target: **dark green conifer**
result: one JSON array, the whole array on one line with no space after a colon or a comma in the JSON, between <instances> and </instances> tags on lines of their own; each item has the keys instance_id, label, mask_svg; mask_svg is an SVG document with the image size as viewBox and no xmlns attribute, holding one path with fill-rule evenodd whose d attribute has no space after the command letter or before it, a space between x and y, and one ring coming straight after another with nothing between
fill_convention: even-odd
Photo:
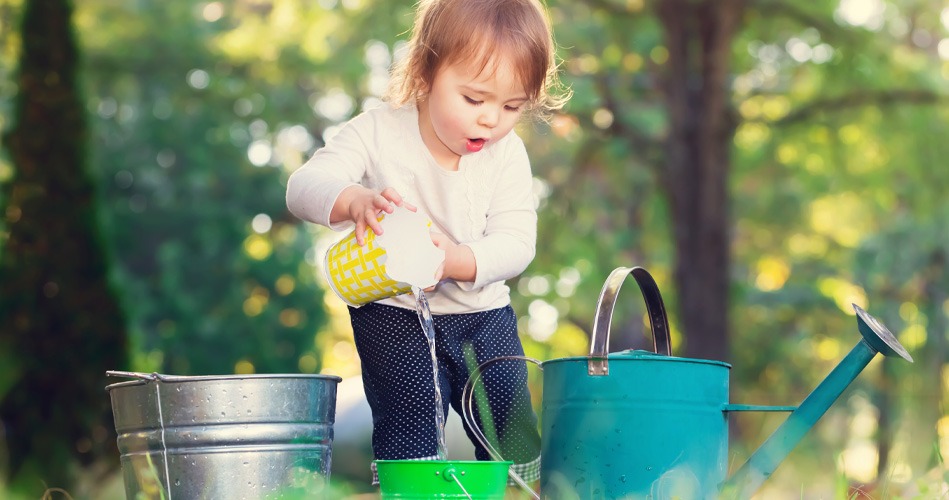
<instances>
[{"instance_id":1,"label":"dark green conifer","mask_svg":"<svg viewBox=\"0 0 949 500\"><path fill-rule=\"evenodd\" d=\"M96 189L86 161L87 125L78 77L79 51L71 26L72 5L69 0L27 0L23 6L22 37L13 125L4 138L3 144L15 170L12 178L0 190L0 214L3 230L0 234L0 359L11 383L0 388L0 445L6 448L9 461L7 472L16 491L39 498L45 487L71 488L76 464L87 464L104 455L114 454L114 436L104 371L125 367L126 347L125 320L109 280L109 261L99 234Z\"/></svg>"}]
</instances>

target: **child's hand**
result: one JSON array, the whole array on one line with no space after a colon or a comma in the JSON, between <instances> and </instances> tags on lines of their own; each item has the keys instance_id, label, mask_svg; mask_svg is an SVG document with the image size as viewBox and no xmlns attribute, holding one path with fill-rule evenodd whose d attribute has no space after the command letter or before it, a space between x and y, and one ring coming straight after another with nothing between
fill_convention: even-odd
<instances>
[{"instance_id":1,"label":"child's hand","mask_svg":"<svg viewBox=\"0 0 949 500\"><path fill-rule=\"evenodd\" d=\"M444 273L445 261L443 260L437 269L435 275L436 285L433 285L427 288L423 289L423 292L429 292L433 291L436 287L438 282L442 280Z\"/></svg>"},{"instance_id":2,"label":"child's hand","mask_svg":"<svg viewBox=\"0 0 949 500\"><path fill-rule=\"evenodd\" d=\"M380 192L360 186L354 186L343 191L340 196L347 196L348 204L348 213L349 219L356 223L355 232L357 244L361 246L365 245L367 227L374 231L376 235L381 235L383 230L376 217L383 212L392 213L396 206L402 206L414 212L416 207L405 202L395 189L390 187Z\"/></svg>"},{"instance_id":3,"label":"child's hand","mask_svg":"<svg viewBox=\"0 0 949 500\"><path fill-rule=\"evenodd\" d=\"M436 271L436 280L440 281L443 279L452 279L456 281L474 281L476 276L477 267L474 255L471 249L466 245L459 245L453 242L447 235L433 231L430 233L435 246L445 252L445 259Z\"/></svg>"}]
</instances>

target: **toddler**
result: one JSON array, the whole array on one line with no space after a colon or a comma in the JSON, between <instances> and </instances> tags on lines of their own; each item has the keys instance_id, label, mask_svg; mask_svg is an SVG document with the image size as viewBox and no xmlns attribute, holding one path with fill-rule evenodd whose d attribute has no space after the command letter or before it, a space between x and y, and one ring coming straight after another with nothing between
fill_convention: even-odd
<instances>
[{"instance_id":1,"label":"toddler","mask_svg":"<svg viewBox=\"0 0 949 500\"><path fill-rule=\"evenodd\" d=\"M471 371L482 362L501 356L524 356L505 280L519 275L534 258L537 223L530 166L524 143L512 130L524 113L537 117L561 107L570 94L559 86L551 28L540 0L421 0L406 57L395 65L384 105L357 115L290 177L287 192L287 206L298 218L342 231L355 225L357 242L363 246L367 229L383 233L376 217L401 205L424 214L432 221L432 240L446 255L437 273L438 285L426 293L434 319L440 388L446 410L449 403L460 414L462 390ZM416 313L414 296L403 295L349 309L366 395L373 414L372 449L376 460L437 460L435 392L430 351ZM527 373L524 361L504 361L487 369L483 382L491 410L491 425L499 443L495 445L524 480L531 482L539 478L540 441L527 387ZM491 460L487 451L473 438L478 460Z\"/></svg>"}]
</instances>

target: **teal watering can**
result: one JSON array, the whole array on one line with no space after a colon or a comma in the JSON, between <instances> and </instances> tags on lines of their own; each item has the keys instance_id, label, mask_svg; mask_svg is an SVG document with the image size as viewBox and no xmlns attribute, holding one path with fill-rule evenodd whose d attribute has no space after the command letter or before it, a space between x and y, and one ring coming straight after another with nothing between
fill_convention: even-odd
<instances>
[{"instance_id":1,"label":"teal watering can","mask_svg":"<svg viewBox=\"0 0 949 500\"><path fill-rule=\"evenodd\" d=\"M604 284L597 306L589 356L540 361L518 356L495 358L480 365L470 376L463 395L465 422L496 460L503 460L473 421L472 391L486 368L501 359L520 359L538 364L543 371L540 494L530 491L534 498L554 500L669 499L749 499L877 353L913 360L890 331L857 305L853 305L862 339L798 407L729 404L729 364L718 361L671 357L668 322L658 287L648 271L640 267L615 269ZM645 299L656 352L637 350L608 353L610 323L617 295L628 274L636 278ZM728 414L742 411L790 411L790 415L731 478L727 478ZM529 490L525 483L511 471L511 478Z\"/></svg>"}]
</instances>

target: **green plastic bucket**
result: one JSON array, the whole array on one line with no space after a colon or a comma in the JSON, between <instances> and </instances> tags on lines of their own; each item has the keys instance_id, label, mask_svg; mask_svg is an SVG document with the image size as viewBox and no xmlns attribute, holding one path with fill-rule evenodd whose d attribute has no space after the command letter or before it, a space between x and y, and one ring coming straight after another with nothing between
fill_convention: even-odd
<instances>
[{"instance_id":1,"label":"green plastic bucket","mask_svg":"<svg viewBox=\"0 0 949 500\"><path fill-rule=\"evenodd\" d=\"M445 499L504 500L509 467L514 463L510 461L496 462L492 461L425 461L403 460L377 460L376 465L379 478L382 500L405 499L416 499L420 500Z\"/></svg>"}]
</instances>

